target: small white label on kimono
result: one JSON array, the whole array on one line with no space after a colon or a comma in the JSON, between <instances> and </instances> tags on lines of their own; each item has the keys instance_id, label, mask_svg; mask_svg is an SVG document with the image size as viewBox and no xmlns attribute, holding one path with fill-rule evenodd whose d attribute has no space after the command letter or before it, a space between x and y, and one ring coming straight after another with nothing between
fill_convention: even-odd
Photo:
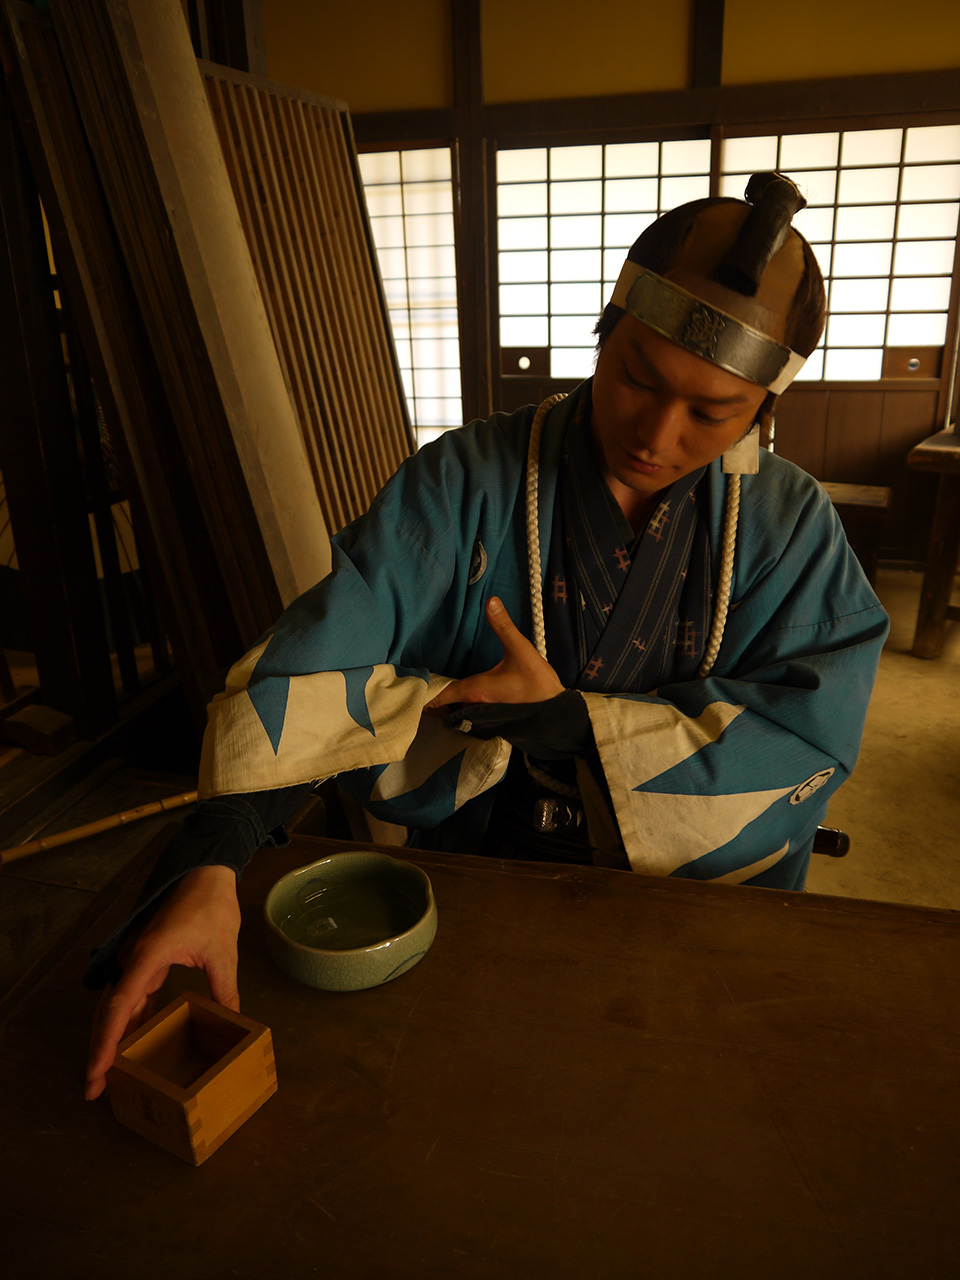
<instances>
[{"instance_id":1,"label":"small white label on kimono","mask_svg":"<svg viewBox=\"0 0 960 1280\"><path fill-rule=\"evenodd\" d=\"M835 769L831 767L813 775L800 785L790 798L790 803L794 805L801 804L824 785L834 773Z\"/></svg>"}]
</instances>

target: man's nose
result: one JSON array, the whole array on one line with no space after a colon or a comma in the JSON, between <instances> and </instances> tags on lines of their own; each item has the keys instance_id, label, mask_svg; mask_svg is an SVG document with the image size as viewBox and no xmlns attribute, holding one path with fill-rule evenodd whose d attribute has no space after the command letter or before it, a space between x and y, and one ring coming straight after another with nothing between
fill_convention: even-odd
<instances>
[{"instance_id":1,"label":"man's nose","mask_svg":"<svg viewBox=\"0 0 960 1280\"><path fill-rule=\"evenodd\" d=\"M661 454L667 452L676 445L680 434L681 422L681 406L671 401L659 401L652 405L637 424L636 435L638 445L651 454Z\"/></svg>"}]
</instances>

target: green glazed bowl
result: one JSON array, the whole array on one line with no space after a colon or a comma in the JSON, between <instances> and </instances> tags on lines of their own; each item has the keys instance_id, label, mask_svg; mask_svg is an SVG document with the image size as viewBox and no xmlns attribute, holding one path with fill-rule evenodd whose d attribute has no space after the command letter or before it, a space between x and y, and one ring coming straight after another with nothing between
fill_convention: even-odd
<instances>
[{"instance_id":1,"label":"green glazed bowl","mask_svg":"<svg viewBox=\"0 0 960 1280\"><path fill-rule=\"evenodd\" d=\"M415 965L431 946L437 929L437 909L429 878L418 866L375 851L351 851L333 854L282 876L268 893L264 905L268 951L285 973L308 986L333 991L354 991L374 987L394 979Z\"/></svg>"}]
</instances>

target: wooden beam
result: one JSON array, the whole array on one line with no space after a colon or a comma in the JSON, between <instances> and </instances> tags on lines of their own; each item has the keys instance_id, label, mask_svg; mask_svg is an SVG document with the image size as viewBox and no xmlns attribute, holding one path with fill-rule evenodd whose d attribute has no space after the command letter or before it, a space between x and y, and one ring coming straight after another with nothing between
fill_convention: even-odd
<instances>
[{"instance_id":1,"label":"wooden beam","mask_svg":"<svg viewBox=\"0 0 960 1280\"><path fill-rule=\"evenodd\" d=\"M492 341L488 319L491 315L488 272L489 216L487 190L486 149L481 127L483 95L481 0L451 0L457 144L455 150L455 226L463 420L489 416L493 412L491 365Z\"/></svg>"},{"instance_id":2,"label":"wooden beam","mask_svg":"<svg viewBox=\"0 0 960 1280\"><path fill-rule=\"evenodd\" d=\"M692 66L691 86L695 89L719 86L722 80L723 39L724 33L724 0L694 0Z\"/></svg>"}]
</instances>

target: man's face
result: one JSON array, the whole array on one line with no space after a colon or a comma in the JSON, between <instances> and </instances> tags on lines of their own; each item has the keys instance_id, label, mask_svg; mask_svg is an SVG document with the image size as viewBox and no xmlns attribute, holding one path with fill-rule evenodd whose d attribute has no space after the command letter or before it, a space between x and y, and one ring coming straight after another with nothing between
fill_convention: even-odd
<instances>
[{"instance_id":1,"label":"man's face","mask_svg":"<svg viewBox=\"0 0 960 1280\"><path fill-rule=\"evenodd\" d=\"M603 474L627 517L642 516L651 498L674 481L711 462L746 434L767 394L764 389L722 369L664 337L628 313L620 319L599 354L593 385L592 432Z\"/></svg>"}]
</instances>

